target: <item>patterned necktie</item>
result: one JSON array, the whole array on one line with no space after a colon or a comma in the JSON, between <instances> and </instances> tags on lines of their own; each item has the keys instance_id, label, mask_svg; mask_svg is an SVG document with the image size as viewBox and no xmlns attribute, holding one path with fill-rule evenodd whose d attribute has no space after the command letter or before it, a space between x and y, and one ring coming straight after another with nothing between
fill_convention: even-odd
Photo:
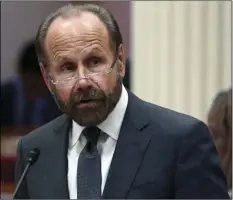
<instances>
[{"instance_id":1,"label":"patterned necktie","mask_svg":"<svg viewBox=\"0 0 233 200\"><path fill-rule=\"evenodd\" d=\"M86 138L87 139L87 143L83 150L81 151L78 162L77 175L77 199L97 199L101 198L101 185L102 181L101 172L101 159L97 149L97 145L98 139L100 135L100 129L96 127L88 127L90 128L85 128L82 133Z\"/></svg>"}]
</instances>

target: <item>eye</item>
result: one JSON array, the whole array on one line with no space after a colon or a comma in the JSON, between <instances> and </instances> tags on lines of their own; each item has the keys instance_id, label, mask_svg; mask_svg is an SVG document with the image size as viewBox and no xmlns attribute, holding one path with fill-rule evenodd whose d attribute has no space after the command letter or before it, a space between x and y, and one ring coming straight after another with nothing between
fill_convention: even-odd
<instances>
[{"instance_id":1,"label":"eye","mask_svg":"<svg viewBox=\"0 0 233 200\"><path fill-rule=\"evenodd\" d=\"M90 67L94 67L99 65L101 61L101 59L97 57L93 57L92 59L91 57L90 63Z\"/></svg>"},{"instance_id":2,"label":"eye","mask_svg":"<svg viewBox=\"0 0 233 200\"><path fill-rule=\"evenodd\" d=\"M71 64L67 63L69 64L66 64L62 65L61 69L63 72L67 72L74 71L75 70L75 66Z\"/></svg>"}]
</instances>

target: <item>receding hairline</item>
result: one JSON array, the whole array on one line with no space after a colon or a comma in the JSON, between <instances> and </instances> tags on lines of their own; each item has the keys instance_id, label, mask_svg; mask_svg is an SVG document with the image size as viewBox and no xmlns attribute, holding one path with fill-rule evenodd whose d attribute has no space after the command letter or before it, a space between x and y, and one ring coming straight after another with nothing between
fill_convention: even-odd
<instances>
[{"instance_id":1,"label":"receding hairline","mask_svg":"<svg viewBox=\"0 0 233 200\"><path fill-rule=\"evenodd\" d=\"M75 5L74 5L70 3L59 8L46 17L45 19L40 25L37 32L36 37L36 48L38 61L41 63L45 66L47 66L47 61L45 49L45 39L47 35L51 25L54 21L55 20L60 17L64 19L69 19L71 15L72 16L79 16L80 13L88 12L96 16L103 24L107 29L109 40L108 42L112 53L115 54L118 52L120 44L123 44L123 40L119 25L118 24L116 20L112 14L109 10L99 5L90 3L86 3Z\"/></svg>"},{"instance_id":2,"label":"receding hairline","mask_svg":"<svg viewBox=\"0 0 233 200\"><path fill-rule=\"evenodd\" d=\"M86 16L90 15L95 18L98 22L96 22L101 24L102 25L98 28L101 29L103 28L104 31L103 32L107 34L108 34L108 38L109 37L109 33L108 29L104 23L100 20L98 16L97 16L93 13L86 11L83 12L77 15L72 15L68 17L65 17L65 18L61 16L56 17L50 25L48 29L46 34L45 35L44 39L46 38L51 30L52 26L60 20L62 21L60 22L68 21L72 19L76 19L78 20L84 16L82 15L88 15Z\"/></svg>"},{"instance_id":3,"label":"receding hairline","mask_svg":"<svg viewBox=\"0 0 233 200\"><path fill-rule=\"evenodd\" d=\"M106 33L108 38L108 42L110 50L112 49L112 42L108 28L104 22L94 13L90 11L86 10L74 10L77 9L79 6L80 5L73 7L72 6L71 10L68 10L64 13L62 13L55 17L51 23L50 23L45 35L44 36L42 39L42 44L41 44L44 50L45 55L48 59L48 54L46 46L46 41L51 30L51 28L54 24L55 23L59 20L65 20L63 21L69 20L73 18L81 18L83 14L89 14L95 17L103 27L104 28L104 32Z\"/></svg>"}]
</instances>

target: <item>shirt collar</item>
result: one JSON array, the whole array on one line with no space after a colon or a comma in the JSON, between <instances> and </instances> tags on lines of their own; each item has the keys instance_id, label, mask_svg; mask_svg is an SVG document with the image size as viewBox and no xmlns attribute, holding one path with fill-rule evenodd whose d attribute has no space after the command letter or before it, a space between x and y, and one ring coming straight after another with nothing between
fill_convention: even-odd
<instances>
[{"instance_id":1,"label":"shirt collar","mask_svg":"<svg viewBox=\"0 0 233 200\"><path fill-rule=\"evenodd\" d=\"M122 90L120 98L118 102L113 110L104 121L97 126L99 128L105 133L111 137L112 139L117 140L119 135L120 130L124 117L128 103L128 94L124 86L122 84ZM70 146L73 146L77 142L80 137L81 133L85 127L81 126L73 120L72 123L72 130L70 136Z\"/></svg>"}]
</instances>

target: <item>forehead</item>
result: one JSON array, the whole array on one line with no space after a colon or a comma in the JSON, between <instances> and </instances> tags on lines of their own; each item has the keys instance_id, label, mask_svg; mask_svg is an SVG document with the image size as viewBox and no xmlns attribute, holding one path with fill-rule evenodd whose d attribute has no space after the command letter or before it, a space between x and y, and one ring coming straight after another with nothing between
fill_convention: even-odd
<instances>
[{"instance_id":1,"label":"forehead","mask_svg":"<svg viewBox=\"0 0 233 200\"><path fill-rule=\"evenodd\" d=\"M77 16L73 16L67 19L64 19L60 17L54 20L49 29L47 35L45 39L45 47L47 54L55 54L57 51L70 50L75 48L76 51L81 51L90 48L97 48L101 49L110 50L108 30L99 18L91 13L85 12Z\"/></svg>"}]
</instances>

